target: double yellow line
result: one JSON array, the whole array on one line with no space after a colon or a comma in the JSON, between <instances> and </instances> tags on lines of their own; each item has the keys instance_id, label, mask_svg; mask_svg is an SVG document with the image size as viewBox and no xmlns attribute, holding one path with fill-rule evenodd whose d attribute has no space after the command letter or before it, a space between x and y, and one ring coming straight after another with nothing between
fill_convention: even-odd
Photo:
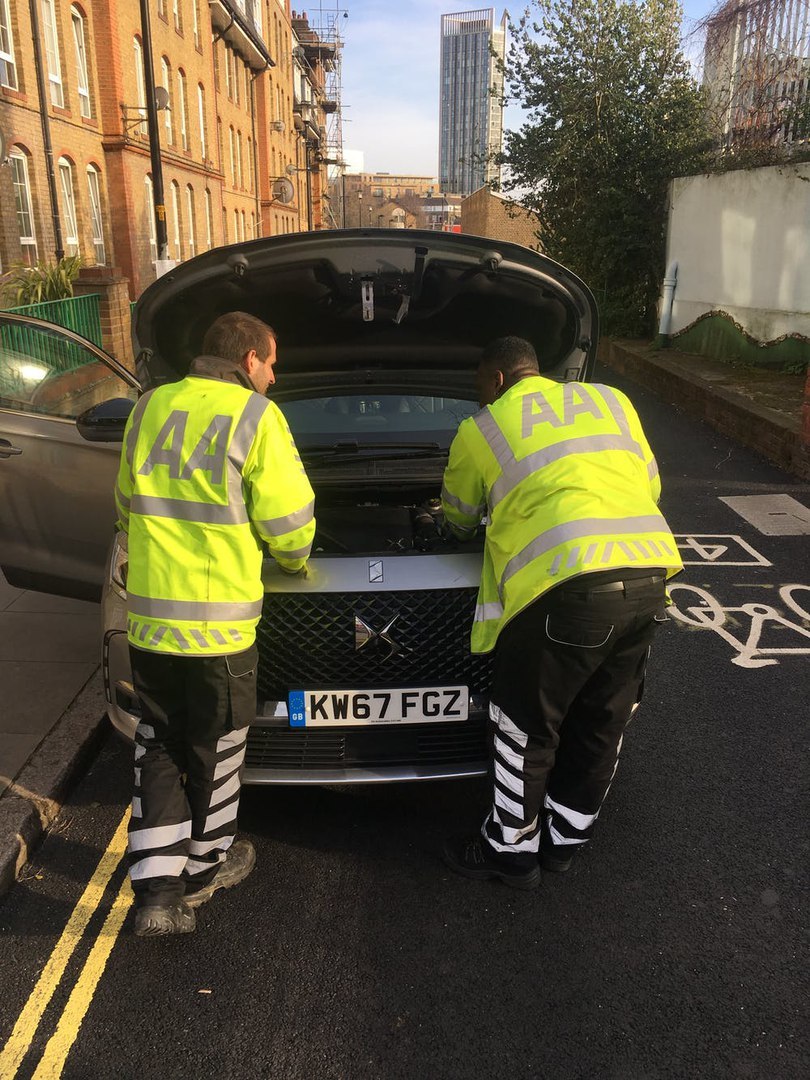
<instances>
[{"instance_id":1,"label":"double yellow line","mask_svg":"<svg viewBox=\"0 0 810 1080\"><path fill-rule=\"evenodd\" d=\"M6 1044L0 1053L0 1076L5 1080L13 1080L35 1036L43 1016L57 988L93 914L97 911L109 882L123 858L127 843L127 829L130 813L127 809L97 867L74 909L62 934L46 964ZM129 881L125 878L75 984L55 1030L48 1043L33 1075L34 1080L53 1080L61 1076L68 1054L76 1039L133 898Z\"/></svg>"}]
</instances>

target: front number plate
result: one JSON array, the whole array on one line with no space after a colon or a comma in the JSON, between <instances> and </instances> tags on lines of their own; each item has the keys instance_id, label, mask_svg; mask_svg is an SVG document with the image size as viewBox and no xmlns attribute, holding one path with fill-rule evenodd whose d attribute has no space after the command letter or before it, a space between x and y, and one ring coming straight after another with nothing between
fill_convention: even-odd
<instances>
[{"instance_id":1,"label":"front number plate","mask_svg":"<svg viewBox=\"0 0 810 1080\"><path fill-rule=\"evenodd\" d=\"M293 690L287 695L290 727L341 726L358 726L459 721L466 721L468 716L469 695L467 686L393 689L367 691L347 690Z\"/></svg>"}]
</instances>

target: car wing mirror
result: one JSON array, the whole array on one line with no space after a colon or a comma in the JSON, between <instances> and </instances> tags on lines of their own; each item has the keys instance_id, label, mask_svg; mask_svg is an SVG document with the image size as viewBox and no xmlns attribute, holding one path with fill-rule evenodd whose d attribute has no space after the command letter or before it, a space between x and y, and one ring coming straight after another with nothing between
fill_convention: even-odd
<instances>
[{"instance_id":1,"label":"car wing mirror","mask_svg":"<svg viewBox=\"0 0 810 1080\"><path fill-rule=\"evenodd\" d=\"M96 405L83 412L76 420L77 429L85 440L93 442L121 442L128 417L136 403L128 398L115 398Z\"/></svg>"}]
</instances>

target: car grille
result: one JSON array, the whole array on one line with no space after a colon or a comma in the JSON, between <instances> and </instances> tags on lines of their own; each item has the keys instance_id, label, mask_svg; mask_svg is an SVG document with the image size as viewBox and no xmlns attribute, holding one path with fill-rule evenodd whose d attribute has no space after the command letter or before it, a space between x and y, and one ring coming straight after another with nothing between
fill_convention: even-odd
<instances>
[{"instance_id":1,"label":"car grille","mask_svg":"<svg viewBox=\"0 0 810 1080\"><path fill-rule=\"evenodd\" d=\"M442 724L432 728L428 725L353 729L340 732L319 730L303 732L253 726L249 729L245 762L247 769L295 770L358 767L408 767L477 764L487 761L486 723L482 720L473 723L453 725Z\"/></svg>"},{"instance_id":2,"label":"car grille","mask_svg":"<svg viewBox=\"0 0 810 1080\"><path fill-rule=\"evenodd\" d=\"M266 594L262 618L256 631L260 657L258 676L259 698L284 701L291 689L373 689L377 688L467 685L471 693L488 695L492 656L474 656L469 649L469 635L477 594L476 589L451 589L380 592L302 594ZM386 643L373 640L360 651L355 648L355 614L377 632L396 617L389 633L404 653L390 656Z\"/></svg>"}]
</instances>

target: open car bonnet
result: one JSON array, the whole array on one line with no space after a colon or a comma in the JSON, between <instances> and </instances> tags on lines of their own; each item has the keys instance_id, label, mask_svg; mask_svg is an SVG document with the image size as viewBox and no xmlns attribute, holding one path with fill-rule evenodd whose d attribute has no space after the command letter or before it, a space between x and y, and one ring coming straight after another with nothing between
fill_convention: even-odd
<instances>
[{"instance_id":1,"label":"open car bonnet","mask_svg":"<svg viewBox=\"0 0 810 1080\"><path fill-rule=\"evenodd\" d=\"M204 333L217 316L234 309L249 312L272 326L278 338L281 374L287 391L326 384L417 382L423 386L470 385L482 347L499 336L516 335L528 339L535 346L543 374L556 379L588 378L593 366L598 336L597 308L591 292L575 275L542 254L514 244L460 234L427 231L374 229L291 234L218 248L183 263L150 286L139 299L134 314L134 334L139 376L144 387L180 378L201 349Z\"/></svg>"}]
</instances>

